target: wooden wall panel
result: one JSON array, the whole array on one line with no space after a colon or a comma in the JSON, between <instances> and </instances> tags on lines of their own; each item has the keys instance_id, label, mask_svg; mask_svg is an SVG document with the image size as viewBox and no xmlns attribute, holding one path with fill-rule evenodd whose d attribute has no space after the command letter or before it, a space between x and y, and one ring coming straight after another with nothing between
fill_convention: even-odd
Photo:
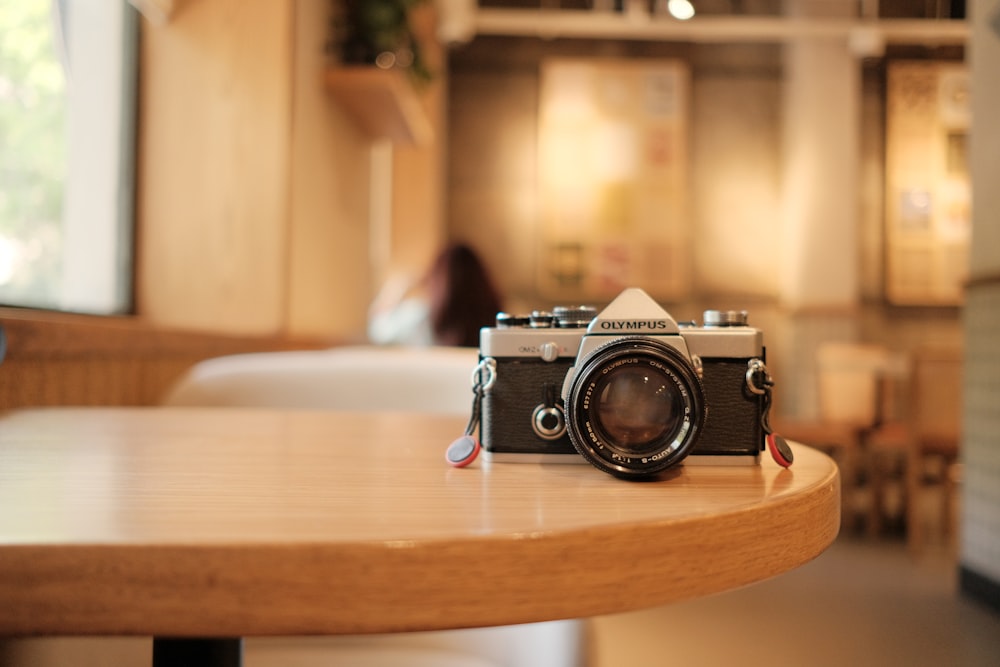
<instances>
[{"instance_id":1,"label":"wooden wall panel","mask_svg":"<svg viewBox=\"0 0 1000 667\"><path fill-rule=\"evenodd\" d=\"M445 149L448 133L446 122L446 95L448 76L444 49L436 40L437 15L431 2L414 8L410 22L421 43L423 54L434 76L433 80L420 91L421 101L433 132L433 140L425 144L397 146L393 150L392 181L392 201L389 266L396 270L412 271L426 269L433 261L446 240L444 207L445 191Z\"/></svg>"},{"instance_id":2,"label":"wooden wall panel","mask_svg":"<svg viewBox=\"0 0 1000 667\"><path fill-rule=\"evenodd\" d=\"M139 275L137 305L142 314L157 324L259 336L274 334L282 330L286 299L287 223L289 203L293 0L243 2L239 0L205 0L187 5L166 25L143 24L139 138L138 241Z\"/></svg>"},{"instance_id":3,"label":"wooden wall panel","mask_svg":"<svg viewBox=\"0 0 1000 667\"><path fill-rule=\"evenodd\" d=\"M287 330L296 335L336 334L351 337L364 332L367 309L372 295L372 273L369 260L371 142L354 124L323 86L324 69L329 64L323 48L329 37L329 3L312 0L296 0L295 36L294 93L290 194Z\"/></svg>"},{"instance_id":4,"label":"wooden wall panel","mask_svg":"<svg viewBox=\"0 0 1000 667\"><path fill-rule=\"evenodd\" d=\"M392 211L390 265L424 268L443 240L442 200L443 92L444 66L441 49L434 41L435 18L432 5L422 8L417 17L439 80L423 94L437 135L432 144L397 150L391 170L373 171L373 142L351 120L323 86L324 71L331 63L326 52L332 3L309 0L256 1L206 0L184 5L165 25L144 24L140 122L138 314L156 324L233 334L331 336L360 339L364 334L368 306L381 277L372 262L372 196L387 197L375 206Z\"/></svg>"}]
</instances>

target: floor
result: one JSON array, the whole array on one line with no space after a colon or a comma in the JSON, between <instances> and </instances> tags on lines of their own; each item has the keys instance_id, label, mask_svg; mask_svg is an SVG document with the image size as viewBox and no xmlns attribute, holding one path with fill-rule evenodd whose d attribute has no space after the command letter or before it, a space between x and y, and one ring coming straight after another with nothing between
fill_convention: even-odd
<instances>
[{"instance_id":1,"label":"floor","mask_svg":"<svg viewBox=\"0 0 1000 667\"><path fill-rule=\"evenodd\" d=\"M593 624L591 667L637 667L670 665L729 666L908 666L1000 667L1000 613L957 595L954 548L933 544L916 558L907 551L902 537L886 536L873 539L848 530L823 555L795 571L737 591L657 609L597 618Z\"/></svg>"}]
</instances>

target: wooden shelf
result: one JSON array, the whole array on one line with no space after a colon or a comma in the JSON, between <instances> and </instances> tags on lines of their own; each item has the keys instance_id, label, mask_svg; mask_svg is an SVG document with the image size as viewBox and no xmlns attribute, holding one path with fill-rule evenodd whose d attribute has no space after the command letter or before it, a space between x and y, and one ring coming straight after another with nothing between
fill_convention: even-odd
<instances>
[{"instance_id":1,"label":"wooden shelf","mask_svg":"<svg viewBox=\"0 0 1000 667\"><path fill-rule=\"evenodd\" d=\"M416 91L404 73L396 70L386 70L371 66L339 66L327 70L325 78L326 87L364 132L374 139L386 138L396 143L411 144L427 144L433 139L433 129Z\"/></svg>"}]
</instances>

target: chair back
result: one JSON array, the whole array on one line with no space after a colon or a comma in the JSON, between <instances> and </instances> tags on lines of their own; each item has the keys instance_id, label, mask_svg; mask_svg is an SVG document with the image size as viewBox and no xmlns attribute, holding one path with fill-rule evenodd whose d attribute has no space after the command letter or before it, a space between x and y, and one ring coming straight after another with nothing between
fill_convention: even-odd
<instances>
[{"instance_id":1,"label":"chair back","mask_svg":"<svg viewBox=\"0 0 1000 667\"><path fill-rule=\"evenodd\" d=\"M909 419L916 435L925 447L957 448L961 430L962 414L963 358L962 350L955 348L920 348L914 352L913 361L912 394Z\"/></svg>"},{"instance_id":2,"label":"chair back","mask_svg":"<svg viewBox=\"0 0 1000 667\"><path fill-rule=\"evenodd\" d=\"M886 379L895 367L891 353L881 345L861 343L828 342L820 345L817 351L819 411L822 420L828 423L842 424L862 428L874 426L884 418L887 407Z\"/></svg>"}]
</instances>

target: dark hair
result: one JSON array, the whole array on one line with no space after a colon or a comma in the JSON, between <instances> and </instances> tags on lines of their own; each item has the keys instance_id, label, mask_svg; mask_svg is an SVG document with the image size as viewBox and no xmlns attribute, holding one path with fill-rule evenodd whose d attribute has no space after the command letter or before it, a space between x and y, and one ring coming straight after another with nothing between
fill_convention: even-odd
<instances>
[{"instance_id":1,"label":"dark hair","mask_svg":"<svg viewBox=\"0 0 1000 667\"><path fill-rule=\"evenodd\" d=\"M445 248L437 258L427 277L427 289L430 300L430 317L434 344L473 347L479 347L479 331L481 327L492 325L501 306L501 299L484 265L478 256L468 245L454 244Z\"/></svg>"}]
</instances>

